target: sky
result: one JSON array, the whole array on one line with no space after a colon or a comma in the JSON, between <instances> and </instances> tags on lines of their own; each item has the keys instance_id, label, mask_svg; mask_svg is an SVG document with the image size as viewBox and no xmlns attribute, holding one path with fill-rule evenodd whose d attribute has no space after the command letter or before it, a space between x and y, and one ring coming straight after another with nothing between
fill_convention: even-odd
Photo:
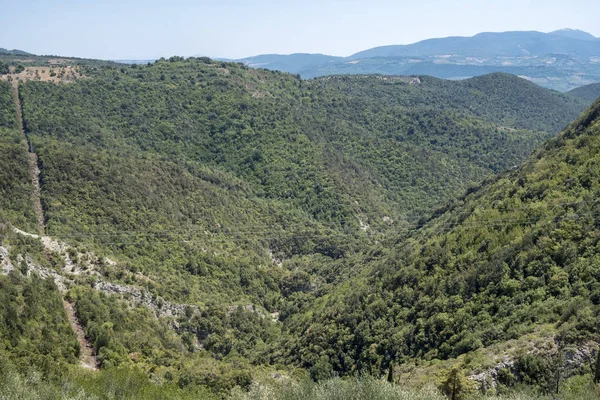
<instances>
[{"instance_id":1,"label":"sky","mask_svg":"<svg viewBox=\"0 0 600 400\"><path fill-rule=\"evenodd\" d=\"M564 28L581 29L600 38L600 0L463 0L459 1L439 0L302 0L161 0L0 0L0 47L27 51L33 53L116 60L153 59L161 57L204 55L216 58L240 58L261 54L319 53L341 56L348 56L359 51L382 45L413 43L427 38L453 36L471 36L480 32L496 32L516 30L535 30L545 32Z\"/></svg>"}]
</instances>

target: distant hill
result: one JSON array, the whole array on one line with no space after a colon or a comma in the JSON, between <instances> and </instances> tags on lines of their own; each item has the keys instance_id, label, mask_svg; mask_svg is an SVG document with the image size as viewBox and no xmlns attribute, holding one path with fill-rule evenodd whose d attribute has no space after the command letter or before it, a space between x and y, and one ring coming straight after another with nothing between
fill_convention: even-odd
<instances>
[{"instance_id":1,"label":"distant hill","mask_svg":"<svg viewBox=\"0 0 600 400\"><path fill-rule=\"evenodd\" d=\"M362 51L344 58L321 55L297 54L288 55L263 55L236 60L249 66L298 73L305 78L339 74L429 75L449 79L460 79L497 72L504 72L524 77L542 86L563 91L600 80L600 41L592 35L582 31L565 29L548 33L525 31L494 33L488 32L469 37L453 37L430 39L407 45L382 46Z\"/></svg>"},{"instance_id":2,"label":"distant hill","mask_svg":"<svg viewBox=\"0 0 600 400\"><path fill-rule=\"evenodd\" d=\"M0 48L0 55L29 55L31 54L24 51L15 49L11 50Z\"/></svg>"},{"instance_id":3,"label":"distant hill","mask_svg":"<svg viewBox=\"0 0 600 400\"><path fill-rule=\"evenodd\" d=\"M589 40L593 41L596 40L600 40L600 39L594 36L589 33L579 30L573 29L563 29L555 31L549 33L552 35L555 35L565 37L577 39L582 40Z\"/></svg>"},{"instance_id":4,"label":"distant hill","mask_svg":"<svg viewBox=\"0 0 600 400\"><path fill-rule=\"evenodd\" d=\"M270 54L251 57L235 60L237 62L241 62L252 68L264 68L272 70L278 70L293 73L298 73L315 65L321 65L344 60L340 57L331 56L320 54L314 54L296 53L298 54L284 55Z\"/></svg>"},{"instance_id":5,"label":"distant hill","mask_svg":"<svg viewBox=\"0 0 600 400\"><path fill-rule=\"evenodd\" d=\"M472 37L451 37L425 40L411 45L398 45L378 47L357 53L348 58L353 59L380 57L404 57L408 56L421 57L427 57L439 55L447 55L467 57L520 57L543 56L551 54L560 54L583 58L587 58L600 55L600 41L583 40L554 33L549 34L534 31L493 33L489 32L478 34Z\"/></svg>"},{"instance_id":6,"label":"distant hill","mask_svg":"<svg viewBox=\"0 0 600 400\"><path fill-rule=\"evenodd\" d=\"M582 99L587 102L592 102L600 97L600 82L598 83L592 84L580 87L572 90L567 93L571 95Z\"/></svg>"},{"instance_id":7,"label":"distant hill","mask_svg":"<svg viewBox=\"0 0 600 400\"><path fill-rule=\"evenodd\" d=\"M52 55L38 55L15 49L11 50L0 48L0 63L13 66L22 65L25 67L33 67L46 66L50 67L65 66L89 66L96 67L110 65L117 65L117 62L111 61L93 59L89 59Z\"/></svg>"}]
</instances>

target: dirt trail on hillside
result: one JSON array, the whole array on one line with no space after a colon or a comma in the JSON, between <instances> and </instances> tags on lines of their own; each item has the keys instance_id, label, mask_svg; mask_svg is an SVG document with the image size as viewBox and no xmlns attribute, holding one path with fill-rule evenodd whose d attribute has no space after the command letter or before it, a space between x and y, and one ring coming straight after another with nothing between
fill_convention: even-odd
<instances>
[{"instance_id":1,"label":"dirt trail on hillside","mask_svg":"<svg viewBox=\"0 0 600 400\"><path fill-rule=\"evenodd\" d=\"M78 318L73 304L68 302L63 298L63 306L69 323L72 329L75 333L80 347L80 352L79 357L81 366L88 369L94 370L98 370L98 361L95 355L93 347L85 335L84 328ZM78 275L79 271L68 255L68 246L58 241L46 236L42 236L26 232L13 227L14 231L19 234L41 240L41 242L48 254L53 253L58 254L65 262L64 270L74 275ZM67 289L67 282L73 282L67 278L53 270L37 266L32 263L30 259L25 258L29 271L35 271L41 278L52 278L63 296Z\"/></svg>"},{"instance_id":2,"label":"dirt trail on hillside","mask_svg":"<svg viewBox=\"0 0 600 400\"><path fill-rule=\"evenodd\" d=\"M85 335L83 327L78 319L73 305L65 300L63 300L63 305L67 315L69 322L76 334L80 347L79 359L82 367L93 370L98 370L98 361L94 354L94 350L91 344Z\"/></svg>"},{"instance_id":3,"label":"dirt trail on hillside","mask_svg":"<svg viewBox=\"0 0 600 400\"><path fill-rule=\"evenodd\" d=\"M57 242L52 240L48 237L44 236L45 228L44 224L45 219L41 201L40 171L38 165L38 157L33 151L24 130L22 111L17 81L12 82L13 97L16 110L18 126L28 153L28 167L32 188L32 192L31 196L34 210L38 223L39 236L26 233L22 231L16 230L20 233L41 239L44 246L48 252L59 252L65 261L65 266L73 270L73 263L68 254ZM73 330L76 334L80 347L80 360L82 367L94 370L98 370L98 363L91 344L87 339L83 327L78 319L74 308L72 304L63 299L63 305L69 322ZM64 290L64 286L59 285L59 289Z\"/></svg>"},{"instance_id":4,"label":"dirt trail on hillside","mask_svg":"<svg viewBox=\"0 0 600 400\"><path fill-rule=\"evenodd\" d=\"M39 177L40 175L40 171L38 165L38 158L36 154L31 151L31 145L26 136L24 129L22 113L22 107L19 96L17 80L12 82L13 96L17 117L18 127L21 133L28 152L28 167L31 183L33 187L32 196L32 201L34 210L38 223L38 229L40 234L43 235L45 230L44 223L44 215L41 203L41 190Z\"/></svg>"}]
</instances>

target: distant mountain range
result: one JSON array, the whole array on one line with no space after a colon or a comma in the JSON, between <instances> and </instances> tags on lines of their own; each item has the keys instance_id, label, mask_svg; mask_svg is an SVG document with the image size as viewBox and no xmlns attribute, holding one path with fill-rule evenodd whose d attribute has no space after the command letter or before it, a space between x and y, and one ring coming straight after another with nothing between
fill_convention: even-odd
<instances>
[{"instance_id":1,"label":"distant mountain range","mask_svg":"<svg viewBox=\"0 0 600 400\"><path fill-rule=\"evenodd\" d=\"M369 74L419 76L426 75L447 79L463 79L498 72L509 73L529 80L541 86L565 92L583 86L600 82L600 39L587 32L571 29L564 29L546 33L531 31L521 31L494 33L488 32L469 37L453 37L430 39L407 45L388 45L365 50L346 57L340 57L321 54L296 53L288 55L266 54L233 60L224 58L218 60L240 62L252 68L262 68L298 74L305 79L330 75L364 75ZM0 48L0 56L34 56L24 51ZM156 60L115 60L127 64L145 64Z\"/></svg>"},{"instance_id":2,"label":"distant mountain range","mask_svg":"<svg viewBox=\"0 0 600 400\"><path fill-rule=\"evenodd\" d=\"M600 39L580 30L564 29L548 33L529 31L494 33L481 33L471 37L451 37L425 40L409 45L394 45L377 47L356 53L348 57L337 57L320 54L262 55L235 60L251 67L282 71L298 74L305 78L339 74L427 75L449 79L461 79L496 72L504 72L517 75L549 88L565 91L584 85L600 81Z\"/></svg>"}]
</instances>

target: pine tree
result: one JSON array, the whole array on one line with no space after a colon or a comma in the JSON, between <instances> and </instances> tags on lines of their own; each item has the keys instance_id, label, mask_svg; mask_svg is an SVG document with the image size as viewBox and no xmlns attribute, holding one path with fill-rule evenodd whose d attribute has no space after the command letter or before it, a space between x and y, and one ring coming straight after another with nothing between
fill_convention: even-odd
<instances>
[{"instance_id":1,"label":"pine tree","mask_svg":"<svg viewBox=\"0 0 600 400\"><path fill-rule=\"evenodd\" d=\"M458 400L462 399L465 393L466 389L466 384L463 372L459 367L454 367L448 374L446 380L442 384L441 389L447 397L448 396L451 400Z\"/></svg>"}]
</instances>

